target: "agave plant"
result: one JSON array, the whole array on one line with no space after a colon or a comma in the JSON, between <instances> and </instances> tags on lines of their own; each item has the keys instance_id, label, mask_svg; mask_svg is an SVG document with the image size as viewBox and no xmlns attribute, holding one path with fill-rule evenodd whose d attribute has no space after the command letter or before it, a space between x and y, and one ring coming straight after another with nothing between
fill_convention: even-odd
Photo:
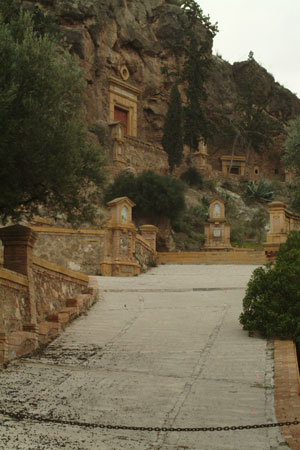
<instances>
[{"instance_id":1,"label":"agave plant","mask_svg":"<svg viewBox=\"0 0 300 450\"><path fill-rule=\"evenodd\" d=\"M258 183L254 181L249 181L247 185L245 194L247 198L252 198L258 201L263 202L270 202L272 201L274 197L274 193L271 189L271 183L266 180L262 177Z\"/></svg>"}]
</instances>

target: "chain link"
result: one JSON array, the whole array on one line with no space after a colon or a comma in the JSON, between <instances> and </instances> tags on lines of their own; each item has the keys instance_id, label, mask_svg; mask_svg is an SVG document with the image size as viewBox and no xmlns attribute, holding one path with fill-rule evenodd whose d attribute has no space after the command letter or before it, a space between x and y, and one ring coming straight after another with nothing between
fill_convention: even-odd
<instances>
[{"instance_id":1,"label":"chain link","mask_svg":"<svg viewBox=\"0 0 300 450\"><path fill-rule=\"evenodd\" d=\"M295 426L300 424L298 420L283 422L261 424L237 426L211 427L197 427L192 428L186 427L182 428L180 427L176 428L172 427L149 427L137 426L115 425L91 423L72 420L57 419L53 418L48 418L21 412L12 412L0 410L0 414L9 418L21 421L26 420L34 421L42 423L49 423L67 425L90 428L96 428L118 430L125 430L154 432L204 432L227 431L248 430L252 429L277 427L290 426L294 425Z\"/></svg>"}]
</instances>

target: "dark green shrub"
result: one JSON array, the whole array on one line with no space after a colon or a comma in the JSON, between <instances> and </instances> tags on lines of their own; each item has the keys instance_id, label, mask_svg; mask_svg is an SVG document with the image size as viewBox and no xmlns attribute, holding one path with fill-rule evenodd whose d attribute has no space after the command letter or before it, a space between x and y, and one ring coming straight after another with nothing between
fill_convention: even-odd
<instances>
[{"instance_id":1,"label":"dark green shrub","mask_svg":"<svg viewBox=\"0 0 300 450\"><path fill-rule=\"evenodd\" d=\"M144 171L136 176L126 173L122 173L117 176L112 184L107 187L105 194L105 198L106 202L118 197L126 196L136 203L136 207L133 210L135 214L150 216L164 216L168 217L172 220L179 216L185 208L184 189L183 183L176 179L170 176L165 176L159 175L151 171Z\"/></svg>"},{"instance_id":2,"label":"dark green shrub","mask_svg":"<svg viewBox=\"0 0 300 450\"><path fill-rule=\"evenodd\" d=\"M208 206L201 205L191 207L184 212L180 217L173 220L172 225L175 232L182 232L186 234L190 237L192 237L194 230L203 233L204 231L204 224L208 218Z\"/></svg>"},{"instance_id":3,"label":"dark green shrub","mask_svg":"<svg viewBox=\"0 0 300 450\"><path fill-rule=\"evenodd\" d=\"M113 182L106 188L104 195L105 204L106 203L114 199L119 197L126 196L133 200L136 194L136 177L132 173L124 172L120 172L115 178Z\"/></svg>"},{"instance_id":4,"label":"dark green shrub","mask_svg":"<svg viewBox=\"0 0 300 450\"><path fill-rule=\"evenodd\" d=\"M195 167L189 167L186 171L181 174L180 179L190 186L192 186L197 187L201 189L203 186L203 180L202 176Z\"/></svg>"},{"instance_id":5,"label":"dark green shrub","mask_svg":"<svg viewBox=\"0 0 300 450\"><path fill-rule=\"evenodd\" d=\"M292 231L289 235L286 243L282 245L278 253L275 265L257 268L253 273L248 285L246 295L243 300L243 312L240 317L240 321L244 329L249 331L250 334L257 331L267 338L271 338L275 337L283 339L291 339L299 343L300 341L300 231Z\"/></svg>"},{"instance_id":6,"label":"dark green shrub","mask_svg":"<svg viewBox=\"0 0 300 450\"><path fill-rule=\"evenodd\" d=\"M222 186L221 184L222 188L232 191L233 189L232 183L228 180L225 180L222 184Z\"/></svg>"}]
</instances>

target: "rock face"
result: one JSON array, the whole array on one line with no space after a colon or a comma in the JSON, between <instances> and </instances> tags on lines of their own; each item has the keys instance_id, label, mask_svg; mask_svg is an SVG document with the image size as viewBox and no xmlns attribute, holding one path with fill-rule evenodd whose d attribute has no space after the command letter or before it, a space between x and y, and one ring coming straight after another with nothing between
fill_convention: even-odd
<instances>
[{"instance_id":1,"label":"rock face","mask_svg":"<svg viewBox=\"0 0 300 450\"><path fill-rule=\"evenodd\" d=\"M161 69L166 65L170 71L177 69L178 63L172 50L173 44L184 38L183 22L185 16L180 8L164 0L40 0L39 4L42 9L50 11L56 15L66 37L84 70L87 84L85 110L87 124L92 135L103 145L109 145L109 80L111 76L121 80L120 71L124 65L128 70L127 83L140 90L137 109L137 136L140 140L160 145L165 114L167 110L171 83ZM247 69L250 61L231 65L218 57L213 57L211 75L207 85L208 100L205 107L208 115L222 132L209 145L210 161L214 169L221 170L220 155L231 154L234 136L224 134L224 116L229 122L237 113L238 106L247 88ZM255 63L255 72L259 82L260 96L265 100L265 112L281 125L286 126L287 122L300 113L300 100L289 91L278 84L262 67ZM270 153L260 156L251 152L249 160L253 166L257 165L269 176L274 174L283 176L279 158L283 137L280 133ZM198 32L205 40L209 39L204 28ZM244 150L237 148L234 154L244 154Z\"/></svg>"}]
</instances>

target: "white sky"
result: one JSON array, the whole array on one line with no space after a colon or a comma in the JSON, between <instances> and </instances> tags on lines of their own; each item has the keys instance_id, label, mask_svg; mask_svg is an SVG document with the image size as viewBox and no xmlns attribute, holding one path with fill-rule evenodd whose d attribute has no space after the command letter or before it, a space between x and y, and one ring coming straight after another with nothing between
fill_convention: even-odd
<instances>
[{"instance_id":1,"label":"white sky","mask_svg":"<svg viewBox=\"0 0 300 450\"><path fill-rule=\"evenodd\" d=\"M273 75L276 81L300 97L300 0L197 0L205 15L209 15L212 23L218 22L219 31L214 39L214 53L218 52L223 58L231 63L246 60L251 49L254 53L254 58L259 63L269 72Z\"/></svg>"}]
</instances>

